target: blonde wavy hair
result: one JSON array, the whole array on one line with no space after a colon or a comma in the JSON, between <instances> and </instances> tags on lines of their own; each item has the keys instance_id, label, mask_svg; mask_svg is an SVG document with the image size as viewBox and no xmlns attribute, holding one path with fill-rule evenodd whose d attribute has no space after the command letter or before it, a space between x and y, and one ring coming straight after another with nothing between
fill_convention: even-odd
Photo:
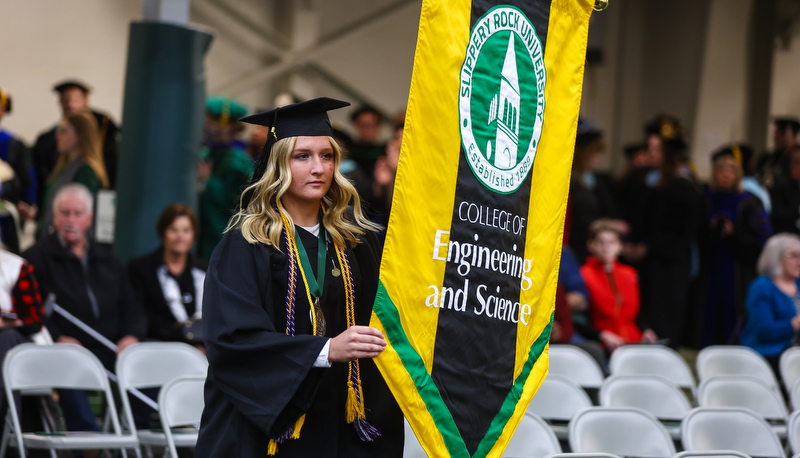
<instances>
[{"instance_id":1,"label":"blonde wavy hair","mask_svg":"<svg viewBox=\"0 0 800 458\"><path fill-rule=\"evenodd\" d=\"M280 250L280 238L284 228L282 216L288 221L290 230L295 231L293 219L281 202L281 197L287 192L292 180L290 159L297 137L290 137L278 141L273 145L264 174L258 182L247 187L240 197L239 211L231 218L225 232L239 228L244 238L251 244L260 243L272 246ZM381 227L367 219L362 213L360 198L353 185L338 171L343 152L332 137L327 137L334 152L334 174L330 188L322 200L325 211L322 223L331 236L335 244L343 248L347 242L351 247L359 243L359 238L367 231L379 231ZM348 205L352 199L354 203L353 222L347 217ZM249 193L253 194L246 208L244 202Z\"/></svg>"}]
</instances>

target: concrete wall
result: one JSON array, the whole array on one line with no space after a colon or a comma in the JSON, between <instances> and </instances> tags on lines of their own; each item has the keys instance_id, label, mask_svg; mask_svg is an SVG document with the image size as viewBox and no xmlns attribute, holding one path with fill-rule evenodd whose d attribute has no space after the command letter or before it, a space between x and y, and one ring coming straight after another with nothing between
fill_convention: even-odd
<instances>
[{"instance_id":1,"label":"concrete wall","mask_svg":"<svg viewBox=\"0 0 800 458\"><path fill-rule=\"evenodd\" d=\"M777 49L774 55L772 97L771 95L770 113L775 116L789 115L800 118L800 86L798 82L800 78L800 35L795 35L787 49ZM769 146L772 147L770 138Z\"/></svg>"},{"instance_id":2,"label":"concrete wall","mask_svg":"<svg viewBox=\"0 0 800 458\"><path fill-rule=\"evenodd\" d=\"M692 147L694 161L700 175L706 177L710 174L710 155L723 144L742 141L746 136L745 128L746 120L745 108L746 104L747 29L752 0L713 0L705 42L705 57L700 74L701 80L699 96L696 100L696 114Z\"/></svg>"},{"instance_id":3,"label":"concrete wall","mask_svg":"<svg viewBox=\"0 0 800 458\"><path fill-rule=\"evenodd\" d=\"M67 2L48 0L27 0L23 2L9 1L4 6L4 18L0 34L0 84L11 93L14 103L14 112L3 119L3 126L30 142L34 141L38 132L55 124L60 114L56 97L52 90L53 82L69 77L78 77L90 83L94 88L91 103L105 110L118 120L121 114L127 44L127 29L131 20L141 17L141 1L72 0Z\"/></svg>"}]
</instances>

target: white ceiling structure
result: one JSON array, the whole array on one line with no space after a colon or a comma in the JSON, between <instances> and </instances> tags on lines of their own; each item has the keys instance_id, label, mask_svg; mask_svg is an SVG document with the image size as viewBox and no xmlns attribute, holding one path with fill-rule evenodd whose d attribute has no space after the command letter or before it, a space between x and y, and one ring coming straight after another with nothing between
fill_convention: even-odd
<instances>
[{"instance_id":1,"label":"white ceiling structure","mask_svg":"<svg viewBox=\"0 0 800 458\"><path fill-rule=\"evenodd\" d=\"M335 2L316 0L299 0L275 2L208 0L191 0L191 20L216 30L216 37L209 55L208 93L225 93L266 106L271 106L271 97L281 92L292 92L304 98L325 94L342 97L355 103L369 103L390 116L406 105L413 64L421 0L339 0ZM215 68L223 59L223 53L239 54L241 65L221 71Z\"/></svg>"}]
</instances>

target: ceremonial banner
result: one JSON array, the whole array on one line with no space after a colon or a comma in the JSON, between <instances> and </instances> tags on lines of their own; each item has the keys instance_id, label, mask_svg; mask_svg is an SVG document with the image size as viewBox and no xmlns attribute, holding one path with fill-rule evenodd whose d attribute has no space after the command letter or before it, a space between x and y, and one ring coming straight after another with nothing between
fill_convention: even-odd
<instances>
[{"instance_id":1,"label":"ceremonial banner","mask_svg":"<svg viewBox=\"0 0 800 458\"><path fill-rule=\"evenodd\" d=\"M593 0L463 1L423 0L421 19L403 141L380 277L381 281L371 323L385 334L389 345L376 361L419 440L430 456L475 457L500 456L548 370L547 347L551 329L571 165L579 108L589 19Z\"/></svg>"}]
</instances>

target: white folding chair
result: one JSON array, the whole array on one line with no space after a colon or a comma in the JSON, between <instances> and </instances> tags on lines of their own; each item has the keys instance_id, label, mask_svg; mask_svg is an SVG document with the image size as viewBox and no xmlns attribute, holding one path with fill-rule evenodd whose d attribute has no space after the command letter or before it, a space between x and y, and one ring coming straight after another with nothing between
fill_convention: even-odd
<instances>
[{"instance_id":1,"label":"white folding chair","mask_svg":"<svg viewBox=\"0 0 800 458\"><path fill-rule=\"evenodd\" d=\"M714 458L751 458L749 455L739 452L731 450L712 450L710 451L685 451L677 453L673 458L707 458L705 457Z\"/></svg>"},{"instance_id":2,"label":"white folding chair","mask_svg":"<svg viewBox=\"0 0 800 458\"><path fill-rule=\"evenodd\" d=\"M541 458L547 455L557 453L561 453L561 447L554 433L543 419L536 415L526 413L523 417L513 435L503 455L506 458Z\"/></svg>"},{"instance_id":3,"label":"white folding chair","mask_svg":"<svg viewBox=\"0 0 800 458\"><path fill-rule=\"evenodd\" d=\"M167 442L167 448L172 458L179 458L176 447L177 443L194 445L197 441L199 426L204 406L204 392L205 376L182 376L167 382L161 389L159 393L159 415ZM175 430L172 428L191 426L191 429Z\"/></svg>"},{"instance_id":4,"label":"white folding chair","mask_svg":"<svg viewBox=\"0 0 800 458\"><path fill-rule=\"evenodd\" d=\"M544 457L545 458L623 458L619 456L614 454L597 452L591 453L580 453L570 452L568 453L561 453L551 454Z\"/></svg>"},{"instance_id":5,"label":"white folding chair","mask_svg":"<svg viewBox=\"0 0 800 458\"><path fill-rule=\"evenodd\" d=\"M684 419L682 426L682 442L685 450L689 451L730 450L737 451L751 456L784 458L785 454L777 435L763 417L746 408L716 408L696 407Z\"/></svg>"},{"instance_id":6,"label":"white folding chair","mask_svg":"<svg viewBox=\"0 0 800 458\"><path fill-rule=\"evenodd\" d=\"M119 449L127 456L125 449L138 449L139 442L136 436L131 434L123 434L119 422L111 388L104 368L98 359L86 349L80 346L68 344L40 345L28 343L16 346L7 353L3 365L3 375L5 383L5 392L9 406L8 413L10 434L0 447L0 456L4 456L7 445L18 447L19 456L25 458L27 449L64 450L84 449ZM50 390L59 388L98 391L102 392L109 411L108 419L111 423L111 432L63 432L42 434L38 433L22 432L13 393L22 390Z\"/></svg>"},{"instance_id":7,"label":"white folding chair","mask_svg":"<svg viewBox=\"0 0 800 458\"><path fill-rule=\"evenodd\" d=\"M773 428L779 437L783 438L786 434L786 422L788 414L782 395L758 378L742 376L718 376L703 381L700 386L698 394L698 400L699 406L712 408L723 407L736 407L747 408L760 415L773 424Z\"/></svg>"},{"instance_id":8,"label":"white folding chair","mask_svg":"<svg viewBox=\"0 0 800 458\"><path fill-rule=\"evenodd\" d=\"M612 375L604 381L599 394L601 406L625 408L630 407L639 408L652 414L662 422L673 439L680 440L680 422L683 418L692 408L683 391L674 384L665 378L653 375L647 376L628 376Z\"/></svg>"},{"instance_id":9,"label":"white folding chair","mask_svg":"<svg viewBox=\"0 0 800 458\"><path fill-rule=\"evenodd\" d=\"M179 342L143 342L127 347L117 358L116 371L123 409L124 418L127 428L139 437L140 443L146 447L148 456L152 456L151 446L167 447L168 441L166 434L158 430L145 430L137 431L135 425L128 395L130 389L143 389L160 387L173 379L183 376L206 376L208 365L207 358L198 350L190 345ZM193 447L196 442L196 436L182 434L176 437L177 447Z\"/></svg>"},{"instance_id":10,"label":"white folding chair","mask_svg":"<svg viewBox=\"0 0 800 458\"><path fill-rule=\"evenodd\" d=\"M696 362L698 375L701 383L707 379L718 376L747 376L759 378L779 392L779 386L774 373L764 357L748 347L740 346L720 346L707 347L700 351Z\"/></svg>"},{"instance_id":11,"label":"white folding chair","mask_svg":"<svg viewBox=\"0 0 800 458\"><path fill-rule=\"evenodd\" d=\"M584 388L588 388L599 389L602 384L604 377L602 370L598 364L591 356L588 352L576 346L563 344L551 344L549 347L549 375L557 375L569 379Z\"/></svg>"},{"instance_id":12,"label":"white folding chair","mask_svg":"<svg viewBox=\"0 0 800 458\"><path fill-rule=\"evenodd\" d=\"M797 380L791 388L789 392L790 401L792 410L800 410L800 380Z\"/></svg>"},{"instance_id":13,"label":"white folding chair","mask_svg":"<svg viewBox=\"0 0 800 458\"><path fill-rule=\"evenodd\" d=\"M579 453L592 452L599 452L610 453L622 456L640 456L664 457L674 455L676 451L672 439L667 431L655 416L643 410L634 408L619 408L594 407L584 410L575 415L569 426L569 442L572 450Z\"/></svg>"},{"instance_id":14,"label":"white folding chair","mask_svg":"<svg viewBox=\"0 0 800 458\"><path fill-rule=\"evenodd\" d=\"M800 378L800 347L794 346L783 351L780 357L779 363L780 373L784 386L787 390L791 389Z\"/></svg>"},{"instance_id":15,"label":"white folding chair","mask_svg":"<svg viewBox=\"0 0 800 458\"><path fill-rule=\"evenodd\" d=\"M791 448L791 451L796 454L800 453L800 410L792 413L789 418L787 426L787 432L788 442Z\"/></svg>"},{"instance_id":16,"label":"white folding chair","mask_svg":"<svg viewBox=\"0 0 800 458\"><path fill-rule=\"evenodd\" d=\"M422 447L413 430L407 420L404 417L404 443L403 458L428 458L428 455Z\"/></svg>"},{"instance_id":17,"label":"white folding chair","mask_svg":"<svg viewBox=\"0 0 800 458\"><path fill-rule=\"evenodd\" d=\"M527 409L527 413L536 415L548 422L559 439L568 439L568 423L577 412L592 406L591 400L584 390L574 382L561 376L550 374L543 382Z\"/></svg>"},{"instance_id":18,"label":"white folding chair","mask_svg":"<svg viewBox=\"0 0 800 458\"><path fill-rule=\"evenodd\" d=\"M679 387L689 390L695 397L697 386L690 367L680 354L671 348L660 345L627 345L616 349L611 355L609 363L609 370L612 375L635 376L648 376L653 375L663 377Z\"/></svg>"}]
</instances>

